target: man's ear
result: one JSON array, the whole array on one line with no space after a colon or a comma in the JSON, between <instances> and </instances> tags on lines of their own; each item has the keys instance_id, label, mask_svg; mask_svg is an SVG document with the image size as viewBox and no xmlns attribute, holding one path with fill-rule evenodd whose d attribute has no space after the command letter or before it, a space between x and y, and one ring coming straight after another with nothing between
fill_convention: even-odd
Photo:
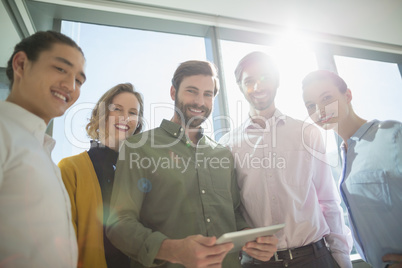
<instances>
[{"instance_id":1,"label":"man's ear","mask_svg":"<svg viewBox=\"0 0 402 268\"><path fill-rule=\"evenodd\" d=\"M176 90L174 86L172 84L170 91L171 98L174 102L175 100L176 94Z\"/></svg>"},{"instance_id":2,"label":"man's ear","mask_svg":"<svg viewBox=\"0 0 402 268\"><path fill-rule=\"evenodd\" d=\"M350 103L352 99L352 94L350 89L347 89L346 93L344 94L346 94L347 102L348 103Z\"/></svg>"},{"instance_id":3,"label":"man's ear","mask_svg":"<svg viewBox=\"0 0 402 268\"><path fill-rule=\"evenodd\" d=\"M28 58L25 52L21 51L18 51L14 56L12 60L12 65L14 73L15 76L22 77L25 69L26 63L28 62Z\"/></svg>"}]
</instances>

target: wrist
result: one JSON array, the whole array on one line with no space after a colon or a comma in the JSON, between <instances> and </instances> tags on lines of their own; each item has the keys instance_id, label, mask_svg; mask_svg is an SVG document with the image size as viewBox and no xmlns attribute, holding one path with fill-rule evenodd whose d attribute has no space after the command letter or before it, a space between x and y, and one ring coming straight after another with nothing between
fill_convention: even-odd
<instances>
[{"instance_id":1,"label":"wrist","mask_svg":"<svg viewBox=\"0 0 402 268\"><path fill-rule=\"evenodd\" d=\"M160 248L156 256L156 259L167 261L171 263L177 263L180 261L179 260L176 255L178 246L178 244L180 240L166 239L161 243L161 244Z\"/></svg>"}]
</instances>

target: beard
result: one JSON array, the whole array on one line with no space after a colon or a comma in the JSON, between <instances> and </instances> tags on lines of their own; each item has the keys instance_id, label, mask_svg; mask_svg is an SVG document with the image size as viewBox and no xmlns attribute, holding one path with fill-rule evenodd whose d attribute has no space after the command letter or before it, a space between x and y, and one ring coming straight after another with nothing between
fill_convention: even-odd
<instances>
[{"instance_id":1,"label":"beard","mask_svg":"<svg viewBox=\"0 0 402 268\"><path fill-rule=\"evenodd\" d=\"M263 101L254 99L252 97L248 96L246 96L246 98L250 105L256 110L262 111L268 109L274 102L276 95L277 90L273 90L275 91L271 92L269 98Z\"/></svg>"},{"instance_id":2,"label":"beard","mask_svg":"<svg viewBox=\"0 0 402 268\"><path fill-rule=\"evenodd\" d=\"M190 105L186 104L186 105L182 102L176 96L175 105L175 112L181 120L185 125L186 128L196 128L200 126L210 115L212 111L205 106ZM206 113L202 116L193 116L188 114L188 109L191 108L198 110L202 110Z\"/></svg>"}]
</instances>

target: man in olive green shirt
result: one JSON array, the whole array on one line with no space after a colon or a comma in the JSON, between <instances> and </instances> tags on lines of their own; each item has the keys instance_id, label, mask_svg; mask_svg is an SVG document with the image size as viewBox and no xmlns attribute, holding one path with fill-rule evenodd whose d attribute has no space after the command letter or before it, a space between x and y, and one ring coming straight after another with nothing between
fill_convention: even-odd
<instances>
[{"instance_id":1,"label":"man in olive green shirt","mask_svg":"<svg viewBox=\"0 0 402 268\"><path fill-rule=\"evenodd\" d=\"M215 68L211 63L202 61L189 61L181 64L176 71L172 80L171 96L175 103L175 113L170 121L164 120L158 128L130 137L120 151L111 202L111 214L107 223L107 235L114 245L133 259L133 267L147 267L161 265L158 267L240 267L237 253L227 254L234 245L230 243L215 245L216 238L225 233L240 230L248 227L239 210L240 199L236 181L233 157L230 151L203 134L201 123L205 121L212 111L214 98L218 91L219 86ZM276 249L277 239L273 237L259 237L256 242L249 242L242 248L257 259L266 260L271 258Z\"/></svg>"}]
</instances>

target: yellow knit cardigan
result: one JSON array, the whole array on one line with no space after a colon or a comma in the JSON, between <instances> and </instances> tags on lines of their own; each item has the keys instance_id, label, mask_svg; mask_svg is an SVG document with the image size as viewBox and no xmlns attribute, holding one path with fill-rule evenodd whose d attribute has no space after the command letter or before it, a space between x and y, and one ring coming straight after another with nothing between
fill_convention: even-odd
<instances>
[{"instance_id":1,"label":"yellow knit cardigan","mask_svg":"<svg viewBox=\"0 0 402 268\"><path fill-rule=\"evenodd\" d=\"M62 159L58 165L61 170L62 178L69 195L71 203L73 225L75 229L77 237L79 253L78 268L107 268L104 250L103 231L103 204L100 186L93 165L87 152L70 157Z\"/></svg>"}]
</instances>

